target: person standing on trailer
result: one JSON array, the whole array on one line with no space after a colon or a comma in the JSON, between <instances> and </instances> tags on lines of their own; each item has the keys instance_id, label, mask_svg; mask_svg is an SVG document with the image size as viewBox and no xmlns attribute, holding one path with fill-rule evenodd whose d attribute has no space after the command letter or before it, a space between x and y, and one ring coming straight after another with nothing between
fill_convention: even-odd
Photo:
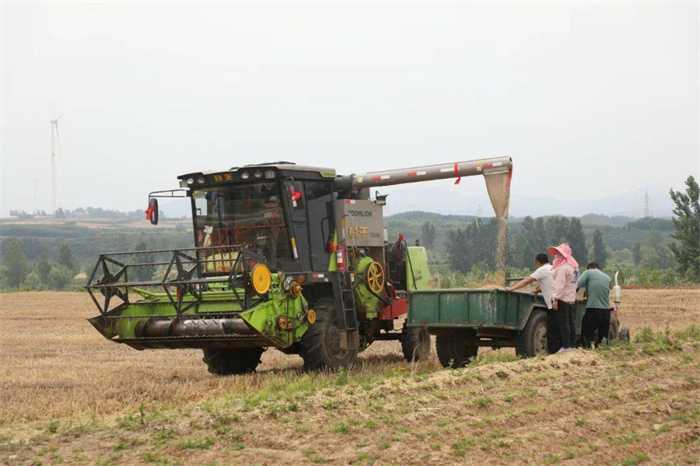
<instances>
[{"instance_id":1,"label":"person standing on trailer","mask_svg":"<svg viewBox=\"0 0 700 466\"><path fill-rule=\"evenodd\" d=\"M553 276L552 304L554 324L559 329L561 338L561 347L556 351L566 351L573 348L576 342L576 333L575 320L576 316L575 305L579 266L572 254L571 247L567 243L563 243L558 246L548 248L547 253L553 257L552 270Z\"/></svg>"},{"instance_id":2,"label":"person standing on trailer","mask_svg":"<svg viewBox=\"0 0 700 466\"><path fill-rule=\"evenodd\" d=\"M556 352L561 346L561 337L559 328L555 324L552 307L552 298L553 278L552 267L546 253L538 253L535 258L535 271L510 287L506 287L506 291L514 291L536 282L538 289L534 292L541 292L545 304L547 308L547 349L549 353Z\"/></svg>"},{"instance_id":3,"label":"person standing on trailer","mask_svg":"<svg viewBox=\"0 0 700 466\"><path fill-rule=\"evenodd\" d=\"M608 338L611 314L609 294L610 289L611 279L608 275L601 271L597 263L592 262L587 265L587 270L583 272L578 280L578 288L585 288L587 297L586 308L582 324L582 335L584 346L591 347L592 345L599 346L603 340Z\"/></svg>"}]
</instances>

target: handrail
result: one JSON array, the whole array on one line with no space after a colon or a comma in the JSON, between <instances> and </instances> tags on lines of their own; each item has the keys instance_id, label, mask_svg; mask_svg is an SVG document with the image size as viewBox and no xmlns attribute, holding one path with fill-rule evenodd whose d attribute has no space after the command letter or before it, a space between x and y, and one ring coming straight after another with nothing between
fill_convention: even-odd
<instances>
[{"instance_id":1,"label":"handrail","mask_svg":"<svg viewBox=\"0 0 700 466\"><path fill-rule=\"evenodd\" d=\"M102 256L126 255L145 254L155 254L170 253L186 251L202 251L220 249L231 249L242 248L242 245L238 244L230 244L232 245L219 246L197 247L188 248L172 249L149 250L139 251L125 251L107 252L100 255Z\"/></svg>"}]
</instances>

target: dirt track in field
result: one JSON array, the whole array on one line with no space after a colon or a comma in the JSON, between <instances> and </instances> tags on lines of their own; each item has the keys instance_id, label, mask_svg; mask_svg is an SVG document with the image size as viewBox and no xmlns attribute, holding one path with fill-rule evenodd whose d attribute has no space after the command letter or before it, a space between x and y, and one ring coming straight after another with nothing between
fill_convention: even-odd
<instances>
[{"instance_id":1,"label":"dirt track in field","mask_svg":"<svg viewBox=\"0 0 700 466\"><path fill-rule=\"evenodd\" d=\"M536 464L546 459L535 446L546 444L548 436L572 443L564 453L547 450L548 458L586 464L604 456L597 452L612 445L621 453L606 458L630 459L637 449L653 460L653 450L632 448L643 441L668 442L676 447L655 447L665 460L684 465L688 451L697 452L700 427L696 418L673 424L680 411L693 412L699 405L700 357L696 346L679 355L612 361L580 351L581 363L570 363L555 355L540 371L527 369L534 361L506 363L507 384L492 384L470 368L455 390L440 390L449 374L434 361L411 368L402 361L397 342L379 342L362 354L360 366L347 375L350 387L367 379L369 388L389 384L385 394L369 399L352 391L340 397L338 410L298 406L293 413L271 415L247 409L232 415L252 424L228 426L241 438L222 454L218 432L200 406L223 398L270 392L278 385L283 392L297 380L334 386L337 375L303 376L296 371L302 360L273 350L265 352L259 373L250 376L219 378L208 375L198 351L138 351L106 341L84 320L95 313L87 295L80 293L48 293L0 293L0 462L24 464L35 455L45 463L92 463L105 458L116 464L171 462L186 464L193 454L203 462L244 463L348 462L370 460L386 463L463 462L470 458L495 463L518 461L511 454L517 451ZM681 329L700 322L700 290L625 290L621 320L634 332L642 327ZM109 439L99 437L104 422L144 411L188 412L189 431L208 440L199 445L175 445L167 439L150 455L152 433L144 422L134 436L144 441L128 448L137 456L128 456ZM607 394L602 406L614 420L608 427L598 415L588 423L585 406L601 406L594 396L598 392ZM547 396L564 414L562 419L552 406L529 405L521 395L537 384L530 395ZM69 426L95 426L78 435L75 446L63 438ZM282 444L255 447L263 432L273 432ZM425 378L401 388L411 371ZM595 383L598 371L594 366L605 367L603 388ZM295 435L306 440L286 453L282 445L297 441ZM18 453L11 445L24 441L27 455ZM311 436L315 428L324 431L315 447ZM404 441L406 447L418 445L414 455L400 450ZM596 450L586 445L589 436L595 437ZM184 421L175 421L167 428L178 430ZM116 433L129 439L129 426ZM498 435L487 436L494 421ZM82 442L101 441L105 448ZM374 421L368 407L379 410ZM412 433L411 423L418 423L422 427ZM637 434L622 438L630 427ZM534 448L522 440L532 436ZM659 420L658 439L652 435ZM53 437L69 446L56 446ZM486 441L489 446L485 451L478 445ZM601 440L601 435L621 438Z\"/></svg>"}]
</instances>

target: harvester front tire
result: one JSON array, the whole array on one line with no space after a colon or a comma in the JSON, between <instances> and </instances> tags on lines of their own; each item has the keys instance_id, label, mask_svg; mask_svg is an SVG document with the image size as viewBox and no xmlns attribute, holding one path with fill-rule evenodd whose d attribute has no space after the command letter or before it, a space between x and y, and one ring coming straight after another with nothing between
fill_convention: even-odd
<instances>
[{"instance_id":1,"label":"harvester front tire","mask_svg":"<svg viewBox=\"0 0 700 466\"><path fill-rule=\"evenodd\" d=\"M478 352L478 347L473 337L464 332L453 331L451 332L438 334L436 340L436 347L438 358L443 367L460 368L465 366L477 356Z\"/></svg>"},{"instance_id":2,"label":"harvester front tire","mask_svg":"<svg viewBox=\"0 0 700 466\"><path fill-rule=\"evenodd\" d=\"M316 312L316 322L310 326L300 341L299 352L304 361L303 367L305 371L335 370L350 366L355 362L357 355L357 350L344 350L340 348L341 331L335 323L335 307L333 299L328 298L318 300L313 307Z\"/></svg>"},{"instance_id":3,"label":"harvester front tire","mask_svg":"<svg viewBox=\"0 0 700 466\"><path fill-rule=\"evenodd\" d=\"M263 348L246 348L244 349L203 349L204 355L203 361L207 364L208 370L211 374L224 376L229 375L243 374L253 372L261 361L261 355L264 350Z\"/></svg>"},{"instance_id":4,"label":"harvester front tire","mask_svg":"<svg viewBox=\"0 0 700 466\"><path fill-rule=\"evenodd\" d=\"M404 321L401 338L401 345L403 354L406 361L425 361L430 357L431 349L431 342L430 335L427 328L419 327L408 327Z\"/></svg>"},{"instance_id":5,"label":"harvester front tire","mask_svg":"<svg viewBox=\"0 0 700 466\"><path fill-rule=\"evenodd\" d=\"M541 310L534 310L528 322L522 332L516 338L516 354L521 357L533 357L539 354L547 354L547 316L545 311Z\"/></svg>"}]
</instances>

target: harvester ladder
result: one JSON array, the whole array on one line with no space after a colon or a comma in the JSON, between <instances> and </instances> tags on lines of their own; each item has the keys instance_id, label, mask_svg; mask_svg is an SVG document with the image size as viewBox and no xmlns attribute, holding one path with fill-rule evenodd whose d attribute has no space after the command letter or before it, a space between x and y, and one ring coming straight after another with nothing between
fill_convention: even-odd
<instances>
[{"instance_id":1,"label":"harvester ladder","mask_svg":"<svg viewBox=\"0 0 700 466\"><path fill-rule=\"evenodd\" d=\"M350 279L350 273L336 273L336 283L339 299L336 300L337 305L341 311L341 322L346 330L351 331L357 330L358 327L357 316L355 305L354 293Z\"/></svg>"}]
</instances>

